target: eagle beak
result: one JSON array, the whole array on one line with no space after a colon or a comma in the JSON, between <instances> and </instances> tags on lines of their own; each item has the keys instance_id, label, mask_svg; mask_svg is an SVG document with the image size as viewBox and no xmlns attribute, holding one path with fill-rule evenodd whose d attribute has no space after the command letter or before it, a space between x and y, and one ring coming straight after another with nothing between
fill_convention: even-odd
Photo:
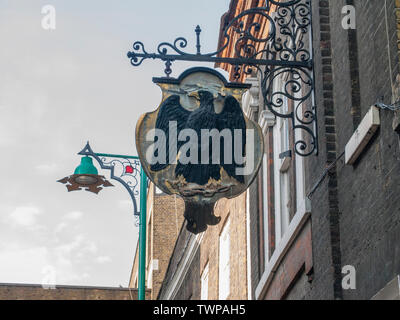
<instances>
[{"instance_id":1,"label":"eagle beak","mask_svg":"<svg viewBox=\"0 0 400 320\"><path fill-rule=\"evenodd\" d=\"M200 100L200 97L198 91L194 91L190 93L187 95L190 97L196 98L194 99Z\"/></svg>"}]
</instances>

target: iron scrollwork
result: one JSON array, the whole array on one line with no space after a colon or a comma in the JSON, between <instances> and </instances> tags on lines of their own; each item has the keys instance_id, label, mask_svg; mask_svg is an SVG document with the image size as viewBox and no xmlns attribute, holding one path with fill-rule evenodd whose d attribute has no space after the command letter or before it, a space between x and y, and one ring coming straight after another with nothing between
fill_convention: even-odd
<instances>
[{"instance_id":1,"label":"iron scrollwork","mask_svg":"<svg viewBox=\"0 0 400 320\"><path fill-rule=\"evenodd\" d=\"M312 27L311 0L265 0L265 6L253 8L243 11L225 24L221 38L223 40L217 51L208 53L201 53L200 35L202 31L198 25L195 30L196 36L196 53L185 52L188 42L184 37L178 37L171 43L163 42L158 45L156 53L148 53L145 49L143 43L138 41L133 44L133 50L127 53L133 66L139 66L145 59L159 59L165 62L166 67L164 71L168 78L172 72L171 67L173 62L178 60L203 62L226 63L233 66L233 77L238 81L243 74L248 75L257 72L260 76L264 104L275 116L291 120L291 126L294 132L294 148L296 153L302 156L308 156L318 152L317 122L316 106L314 104L314 82L311 25ZM234 53L232 58L223 55L228 48L232 48ZM290 108L283 108L287 102ZM281 83L280 89L276 84Z\"/></svg>"},{"instance_id":2,"label":"iron scrollwork","mask_svg":"<svg viewBox=\"0 0 400 320\"><path fill-rule=\"evenodd\" d=\"M137 200L139 196L140 178L140 163L139 159L119 158L112 157L112 155L108 155L96 153L94 153L88 142L84 149L78 153L80 155L89 156L94 158L98 163L102 169L110 170L110 178L119 182L124 186L129 193L132 200L133 206L134 216L139 217L140 213L138 209Z\"/></svg>"}]
</instances>

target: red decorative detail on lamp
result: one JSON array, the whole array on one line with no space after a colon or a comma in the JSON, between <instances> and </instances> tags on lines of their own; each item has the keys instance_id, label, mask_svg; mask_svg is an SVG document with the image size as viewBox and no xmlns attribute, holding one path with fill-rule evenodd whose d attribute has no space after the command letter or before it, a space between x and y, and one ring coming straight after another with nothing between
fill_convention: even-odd
<instances>
[{"instance_id":1,"label":"red decorative detail on lamp","mask_svg":"<svg viewBox=\"0 0 400 320\"><path fill-rule=\"evenodd\" d=\"M129 165L125 168L126 173L131 174L133 173L133 167Z\"/></svg>"}]
</instances>

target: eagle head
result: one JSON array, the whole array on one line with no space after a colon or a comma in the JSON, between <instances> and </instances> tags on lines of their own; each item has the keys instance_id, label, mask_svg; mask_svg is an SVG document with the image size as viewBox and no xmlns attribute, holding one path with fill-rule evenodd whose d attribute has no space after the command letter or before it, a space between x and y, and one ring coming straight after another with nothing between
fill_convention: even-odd
<instances>
[{"instance_id":1,"label":"eagle head","mask_svg":"<svg viewBox=\"0 0 400 320\"><path fill-rule=\"evenodd\" d=\"M192 97L201 102L211 103L214 99L214 95L210 92L205 90L200 90L198 91L194 91L188 94L189 97Z\"/></svg>"},{"instance_id":2,"label":"eagle head","mask_svg":"<svg viewBox=\"0 0 400 320\"><path fill-rule=\"evenodd\" d=\"M200 90L198 91L191 92L188 96L190 97L194 97L197 101L198 100L200 104L200 108L205 107L212 108L214 112L214 96L211 92L204 90Z\"/></svg>"}]
</instances>

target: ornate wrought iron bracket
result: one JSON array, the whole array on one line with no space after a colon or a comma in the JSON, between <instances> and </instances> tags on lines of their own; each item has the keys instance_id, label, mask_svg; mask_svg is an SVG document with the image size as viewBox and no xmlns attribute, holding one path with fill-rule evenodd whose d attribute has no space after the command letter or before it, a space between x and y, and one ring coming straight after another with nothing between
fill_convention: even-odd
<instances>
[{"instance_id":1,"label":"ornate wrought iron bracket","mask_svg":"<svg viewBox=\"0 0 400 320\"><path fill-rule=\"evenodd\" d=\"M260 76L262 93L265 106L276 116L291 121L292 134L294 141L294 151L301 156L307 156L318 153L317 120L317 114L314 99L314 85L312 39L312 13L310 0L266 0L263 7L252 8L241 13L226 23L222 35L223 43L216 52L201 54L200 26L196 26L196 53L185 52L188 42L184 37L177 37L172 43L163 42L158 45L156 52L150 53L146 51L143 43L138 41L133 43L133 51L128 52L127 56L133 66L140 66L145 59L158 59L164 61L166 67L164 71L168 78L172 72L171 66L174 61L189 61L223 63L233 65L234 77L237 81L244 74L250 74L257 70ZM234 51L234 57L224 57L225 51L230 49Z\"/></svg>"},{"instance_id":2,"label":"ornate wrought iron bracket","mask_svg":"<svg viewBox=\"0 0 400 320\"><path fill-rule=\"evenodd\" d=\"M96 160L102 169L110 170L110 178L119 182L126 188L132 200L133 206L134 216L139 217L140 213L138 209L137 201L136 201L139 196L140 180L140 162L138 157L132 156L114 155L110 154L94 153L89 144L88 141L86 145L78 154L80 155L93 157Z\"/></svg>"}]
</instances>

